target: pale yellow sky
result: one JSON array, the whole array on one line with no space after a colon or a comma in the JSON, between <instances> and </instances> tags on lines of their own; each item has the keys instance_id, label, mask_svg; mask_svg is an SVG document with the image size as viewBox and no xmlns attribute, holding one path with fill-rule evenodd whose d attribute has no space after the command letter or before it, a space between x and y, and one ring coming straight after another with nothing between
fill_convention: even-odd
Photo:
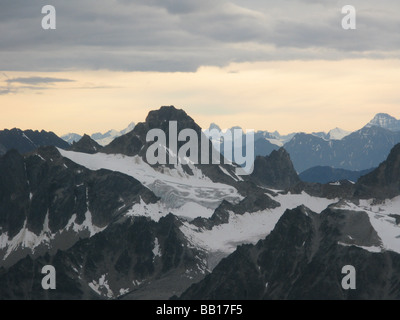
<instances>
[{"instance_id":1,"label":"pale yellow sky","mask_svg":"<svg viewBox=\"0 0 400 320\"><path fill-rule=\"evenodd\" d=\"M238 124L246 129L277 131L281 133L298 132L327 131L337 126L347 130L357 130L367 123L376 113L385 112L400 119L400 60L375 60L359 59L333 61L277 61L254 63L234 63L224 68L212 67L202 67L195 73L181 73L92 71L48 72L12 72L4 71L0 78L0 88L8 88L10 93L0 95L1 116L0 128L41 129L50 130L60 135L69 132L90 133L112 129L124 129L131 121L142 122L149 111L164 105L173 105L183 109L203 128L214 122L224 129ZM23 78L44 77L70 79L75 81L49 84L30 85L13 82L6 83L7 79Z\"/></svg>"}]
</instances>

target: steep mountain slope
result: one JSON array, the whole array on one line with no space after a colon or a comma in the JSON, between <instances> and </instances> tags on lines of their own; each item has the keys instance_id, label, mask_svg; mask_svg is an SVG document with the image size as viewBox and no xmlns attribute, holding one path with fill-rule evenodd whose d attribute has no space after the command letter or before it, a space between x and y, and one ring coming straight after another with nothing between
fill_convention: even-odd
<instances>
[{"instance_id":1,"label":"steep mountain slope","mask_svg":"<svg viewBox=\"0 0 400 320\"><path fill-rule=\"evenodd\" d=\"M392 198L400 194L400 144L397 144L391 151L387 159L379 165L377 169L359 179L357 183L357 189L354 195L361 197L373 197L383 199Z\"/></svg>"},{"instance_id":2,"label":"steep mountain slope","mask_svg":"<svg viewBox=\"0 0 400 320\"><path fill-rule=\"evenodd\" d=\"M152 203L157 202L157 197L135 179L117 172L102 170L92 172L62 157L55 147L42 147L34 154L23 157L15 151L10 151L0 159L0 265L8 266L13 264L27 254L40 255L47 251L54 253L59 249L65 249L69 247L82 237L89 237L104 229L111 221L125 210L135 204L143 202Z\"/></svg>"},{"instance_id":3,"label":"steep mountain slope","mask_svg":"<svg viewBox=\"0 0 400 320\"><path fill-rule=\"evenodd\" d=\"M47 132L43 130L39 132L40 131L25 130L25 131L15 128L10 130L5 129L0 131L0 155L5 154L8 150L15 149L21 153L25 153L30 152L41 146L54 146L65 149L69 147L69 144L59 137L52 132Z\"/></svg>"},{"instance_id":4,"label":"steep mountain slope","mask_svg":"<svg viewBox=\"0 0 400 320\"><path fill-rule=\"evenodd\" d=\"M264 186L272 188L282 189L286 189L295 184L299 182L300 180L294 168L289 155L282 147L277 151L273 151L269 156L263 157L256 157L254 164L254 170L251 175L254 180Z\"/></svg>"},{"instance_id":5,"label":"steep mountain slope","mask_svg":"<svg viewBox=\"0 0 400 320\"><path fill-rule=\"evenodd\" d=\"M0 281L5 289L0 291L0 299L113 299L124 296L129 299L167 299L176 292L181 292L191 284L203 277L206 271L206 267L203 261L204 253L190 246L180 231L178 219L172 215L167 215L158 222L150 221L144 217L125 217L91 238L78 241L74 246L67 250L58 252L54 255L47 254L34 260L28 256L7 270L0 270ZM40 273L42 265L52 264L57 269L57 289L46 291L42 289Z\"/></svg>"},{"instance_id":6,"label":"steep mountain slope","mask_svg":"<svg viewBox=\"0 0 400 320\"><path fill-rule=\"evenodd\" d=\"M318 215L304 207L299 207L285 212L270 235L255 245L240 246L233 254L222 260L212 273L199 283L191 286L181 297L181 299L346 299L400 299L400 254L388 251L379 252L376 248L380 246L380 240L365 213L328 209ZM356 290L344 290L341 285L342 278L341 269L347 265L355 266L356 273Z\"/></svg>"},{"instance_id":7,"label":"steep mountain slope","mask_svg":"<svg viewBox=\"0 0 400 320\"><path fill-rule=\"evenodd\" d=\"M103 148L102 146L85 134L79 141L75 142L74 141L69 149L69 150L74 151L88 153L93 154L98 152L102 150Z\"/></svg>"}]
</instances>

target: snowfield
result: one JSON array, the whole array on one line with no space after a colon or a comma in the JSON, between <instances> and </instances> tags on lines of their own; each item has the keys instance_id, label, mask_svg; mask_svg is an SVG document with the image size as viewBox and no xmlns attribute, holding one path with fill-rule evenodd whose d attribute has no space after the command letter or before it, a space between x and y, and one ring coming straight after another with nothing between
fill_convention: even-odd
<instances>
[{"instance_id":1,"label":"snowfield","mask_svg":"<svg viewBox=\"0 0 400 320\"><path fill-rule=\"evenodd\" d=\"M119 154L106 154L102 153L90 154L62 150L58 149L62 156L91 170L108 169L108 170L120 172L133 177L139 181L161 199L166 208L175 209L180 209L189 202L197 204L198 213L185 211L184 215L192 217L202 216L206 217L210 217L210 211L204 209L216 209L223 199L233 203L237 203L243 198L234 187L220 183L216 183L212 181L202 173L200 169L190 163L189 166L193 173L193 176L188 174L179 166L173 169L162 167L155 169L142 160L142 158L138 156L131 157ZM177 210L178 213L183 210Z\"/></svg>"},{"instance_id":2,"label":"snowfield","mask_svg":"<svg viewBox=\"0 0 400 320\"><path fill-rule=\"evenodd\" d=\"M360 200L360 204L358 206L353 203L347 201L343 204L337 206L337 208L358 211L363 211L368 214L371 224L380 238L382 242L380 249L380 251L384 250L388 250L400 253L400 225L396 224L396 219L389 215L400 215L400 196L386 200L382 203L378 204L372 204L374 203L373 199L367 200ZM376 252L377 248L371 248Z\"/></svg>"},{"instance_id":3,"label":"snowfield","mask_svg":"<svg viewBox=\"0 0 400 320\"><path fill-rule=\"evenodd\" d=\"M181 230L193 245L201 248L209 252L221 252L227 255L233 252L239 244L250 243L254 244L268 235L274 228L279 219L287 209L293 209L303 204L313 211L319 213L325 209L331 204L336 203L339 199L328 199L313 197L304 192L301 194L289 194L284 195L280 194L272 198L282 205L274 209L270 209L241 215L230 213L229 223L216 226L210 230L204 229L200 229L187 222L184 223Z\"/></svg>"}]
</instances>

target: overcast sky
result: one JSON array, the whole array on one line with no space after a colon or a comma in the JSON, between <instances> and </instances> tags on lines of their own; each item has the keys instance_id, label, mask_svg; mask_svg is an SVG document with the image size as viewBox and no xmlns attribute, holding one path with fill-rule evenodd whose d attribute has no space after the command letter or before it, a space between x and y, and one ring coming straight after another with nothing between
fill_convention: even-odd
<instances>
[{"instance_id":1,"label":"overcast sky","mask_svg":"<svg viewBox=\"0 0 400 320\"><path fill-rule=\"evenodd\" d=\"M0 0L0 103L2 110L1 127L25 127L50 129L60 133L64 131L93 131L122 126L132 121L143 121L147 112L164 104L175 104L183 108L204 126L213 121L223 126L238 125L258 129L293 131L329 130L331 126L341 126L351 130L356 129L377 112L387 112L400 117L398 93L400 38L400 2L393 0L374 1L262 0L211 1L207 0L45 0ZM47 4L55 5L57 15L57 30L45 30L41 29L42 7ZM347 4L353 5L357 11L357 30L343 30L341 8ZM83 120L61 123L60 119L72 119L77 109L84 118L98 112L98 118L93 124ZM312 122L304 118L304 125L283 119L301 119L309 114L319 116L321 120ZM154 82L154 87L144 88L145 82ZM31 114L29 120L20 116Z\"/></svg>"}]
</instances>

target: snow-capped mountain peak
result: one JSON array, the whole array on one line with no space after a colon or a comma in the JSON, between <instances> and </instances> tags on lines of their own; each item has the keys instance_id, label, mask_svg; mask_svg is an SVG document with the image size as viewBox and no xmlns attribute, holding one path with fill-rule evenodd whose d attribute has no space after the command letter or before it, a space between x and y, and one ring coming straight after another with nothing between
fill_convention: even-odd
<instances>
[{"instance_id":1,"label":"snow-capped mountain peak","mask_svg":"<svg viewBox=\"0 0 400 320\"><path fill-rule=\"evenodd\" d=\"M103 146L107 145L116 138L129 132L133 130L135 126L135 122L131 122L126 128L120 131L118 131L114 129L112 129L104 133L99 132L91 134L90 137L100 145ZM60 137L71 145L74 142L78 142L83 136L75 133L69 133L62 136Z\"/></svg>"},{"instance_id":2,"label":"snow-capped mountain peak","mask_svg":"<svg viewBox=\"0 0 400 320\"><path fill-rule=\"evenodd\" d=\"M340 140L352 133L349 131L344 130L340 128L337 127L329 131L327 135L330 140Z\"/></svg>"},{"instance_id":3,"label":"snow-capped mountain peak","mask_svg":"<svg viewBox=\"0 0 400 320\"><path fill-rule=\"evenodd\" d=\"M132 122L127 126L128 127L120 131L120 132L122 135L127 133L133 130L135 126L135 124L136 123Z\"/></svg>"},{"instance_id":4,"label":"snow-capped mountain peak","mask_svg":"<svg viewBox=\"0 0 400 320\"><path fill-rule=\"evenodd\" d=\"M375 117L365 126L367 127L376 126L381 127L387 129L391 131L400 131L400 120L399 120L388 114L384 113L379 113L375 115Z\"/></svg>"},{"instance_id":5,"label":"snow-capped mountain peak","mask_svg":"<svg viewBox=\"0 0 400 320\"><path fill-rule=\"evenodd\" d=\"M62 139L70 144L73 144L71 143L75 142L79 141L82 137L81 135L74 133L69 133L67 134L66 134L60 137L62 138Z\"/></svg>"}]
</instances>

